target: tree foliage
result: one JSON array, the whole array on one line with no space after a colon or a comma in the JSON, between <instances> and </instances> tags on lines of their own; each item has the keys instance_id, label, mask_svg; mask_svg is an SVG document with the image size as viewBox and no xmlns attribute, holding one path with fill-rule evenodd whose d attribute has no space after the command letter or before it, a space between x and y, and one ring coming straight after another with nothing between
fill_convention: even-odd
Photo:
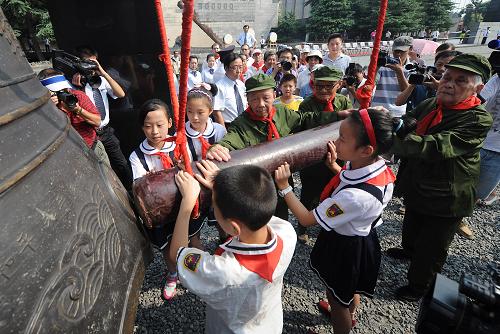
<instances>
[{"instance_id":1,"label":"tree foliage","mask_svg":"<svg viewBox=\"0 0 500 334\"><path fill-rule=\"evenodd\" d=\"M315 34L316 39L322 39L330 33L347 31L349 38L366 39L376 27L378 19L380 0L309 0L311 7L311 16L308 21L308 31ZM448 30L452 24L450 14L453 8L453 0L389 0L384 30L389 30L393 33L415 32L424 29L437 29L441 31Z\"/></svg>"},{"instance_id":2,"label":"tree foliage","mask_svg":"<svg viewBox=\"0 0 500 334\"><path fill-rule=\"evenodd\" d=\"M355 24L354 13L351 7L352 1L350 0L316 0L312 2L311 11L311 15L308 21L308 30L313 36L313 38L323 39L333 32L342 32L351 28Z\"/></svg>"},{"instance_id":3,"label":"tree foliage","mask_svg":"<svg viewBox=\"0 0 500 334\"><path fill-rule=\"evenodd\" d=\"M24 49L28 49L32 46L37 55L40 60L44 59L40 49L40 41L47 38L52 41L55 40L51 22L45 1L39 0L0 0L0 5L3 11Z\"/></svg>"},{"instance_id":4,"label":"tree foliage","mask_svg":"<svg viewBox=\"0 0 500 334\"><path fill-rule=\"evenodd\" d=\"M278 26L275 31L281 39L290 41L303 39L305 34L305 27L303 23L297 20L293 12L285 12L280 15L278 19Z\"/></svg>"},{"instance_id":5,"label":"tree foliage","mask_svg":"<svg viewBox=\"0 0 500 334\"><path fill-rule=\"evenodd\" d=\"M484 21L489 22L499 22L500 20L500 0L492 0L486 4L485 5L485 10L483 14Z\"/></svg>"}]
</instances>

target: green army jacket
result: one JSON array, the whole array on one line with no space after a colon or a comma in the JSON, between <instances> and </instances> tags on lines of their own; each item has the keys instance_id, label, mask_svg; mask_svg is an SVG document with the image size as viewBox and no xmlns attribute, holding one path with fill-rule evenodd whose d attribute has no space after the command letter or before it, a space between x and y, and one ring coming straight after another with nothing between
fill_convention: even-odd
<instances>
[{"instance_id":1,"label":"green army jacket","mask_svg":"<svg viewBox=\"0 0 500 334\"><path fill-rule=\"evenodd\" d=\"M444 217L463 217L472 214L475 201L475 185L478 179L480 162L479 153L488 131L492 124L492 118L482 105L468 110L443 110L443 118L441 123L430 129L426 135L422 136L411 133L403 140L396 139L393 148L394 153L402 157L405 162L401 167L396 184L396 191L404 196L405 205L410 209L422 214ZM420 120L436 108L436 97L424 101L407 114Z\"/></svg>"},{"instance_id":2,"label":"green army jacket","mask_svg":"<svg viewBox=\"0 0 500 334\"><path fill-rule=\"evenodd\" d=\"M262 121L255 121L251 119L245 111L233 121L229 127L225 136L217 143L231 150L238 150L267 141L268 127L266 122ZM276 112L273 119L279 134L281 138L293 133L317 126L331 123L339 120L336 113L297 112L289 109L281 105L275 105ZM305 127L306 125L311 127Z\"/></svg>"},{"instance_id":3,"label":"green army jacket","mask_svg":"<svg viewBox=\"0 0 500 334\"><path fill-rule=\"evenodd\" d=\"M323 113L324 108L325 110L326 103L322 103L317 101L313 96L308 96L310 97L305 98L303 102L299 105L299 112L306 112ZM352 104L349 98L338 93L333 101L334 113L340 111L353 108ZM309 129L313 128L318 125L311 123L306 122L304 125L304 129Z\"/></svg>"}]
</instances>

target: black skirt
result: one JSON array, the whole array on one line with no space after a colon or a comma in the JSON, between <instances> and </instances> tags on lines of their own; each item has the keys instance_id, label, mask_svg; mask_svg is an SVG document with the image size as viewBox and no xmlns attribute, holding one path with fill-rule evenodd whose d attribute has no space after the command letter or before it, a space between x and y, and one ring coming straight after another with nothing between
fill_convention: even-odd
<instances>
[{"instance_id":1,"label":"black skirt","mask_svg":"<svg viewBox=\"0 0 500 334\"><path fill-rule=\"evenodd\" d=\"M381 261L381 250L377 234L376 229L372 228L370 234L364 237L360 236L347 236L339 234L334 231L328 231L322 230L319 235L311 253L309 263L311 268L319 277L327 287L337 301L347 308L352 301L355 293L359 293L371 298L373 297Z\"/></svg>"},{"instance_id":2,"label":"black skirt","mask_svg":"<svg viewBox=\"0 0 500 334\"><path fill-rule=\"evenodd\" d=\"M166 247L173 233L175 225L175 222L172 222L159 227L156 227L152 229L145 229L152 244L162 250ZM202 228L207 215L201 215L200 217L194 220L190 220L189 225L189 236L190 238L199 232Z\"/></svg>"}]
</instances>

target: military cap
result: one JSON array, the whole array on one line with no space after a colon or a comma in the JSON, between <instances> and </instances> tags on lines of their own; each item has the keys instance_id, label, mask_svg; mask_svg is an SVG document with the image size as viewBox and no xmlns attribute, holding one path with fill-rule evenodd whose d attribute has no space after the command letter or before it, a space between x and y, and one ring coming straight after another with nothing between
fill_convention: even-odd
<instances>
[{"instance_id":1,"label":"military cap","mask_svg":"<svg viewBox=\"0 0 500 334\"><path fill-rule=\"evenodd\" d=\"M401 37L397 37L393 42L392 49L395 50L404 51L408 51L411 46L412 46L413 42L413 38L409 36L399 36Z\"/></svg>"},{"instance_id":2,"label":"military cap","mask_svg":"<svg viewBox=\"0 0 500 334\"><path fill-rule=\"evenodd\" d=\"M248 78L245 82L246 92L250 92L262 90L267 89L273 89L276 87L276 83L274 79L270 76L265 74L259 74Z\"/></svg>"},{"instance_id":3,"label":"military cap","mask_svg":"<svg viewBox=\"0 0 500 334\"><path fill-rule=\"evenodd\" d=\"M323 66L313 71L314 75L314 80L317 81L337 81L342 79L343 77L343 72L335 68L328 66Z\"/></svg>"},{"instance_id":4,"label":"military cap","mask_svg":"<svg viewBox=\"0 0 500 334\"><path fill-rule=\"evenodd\" d=\"M491 75L491 66L488 60L484 56L476 54L461 54L452 59L446 66L446 68L455 68L463 70L474 73L480 75L483 80L483 83L486 83L489 79Z\"/></svg>"}]
</instances>

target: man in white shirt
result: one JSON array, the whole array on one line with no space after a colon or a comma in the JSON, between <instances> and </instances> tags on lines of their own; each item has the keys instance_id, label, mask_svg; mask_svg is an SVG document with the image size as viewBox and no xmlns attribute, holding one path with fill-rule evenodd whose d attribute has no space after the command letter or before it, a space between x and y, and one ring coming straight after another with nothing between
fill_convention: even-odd
<instances>
[{"instance_id":1,"label":"man in white shirt","mask_svg":"<svg viewBox=\"0 0 500 334\"><path fill-rule=\"evenodd\" d=\"M231 51L234 50L234 46L223 53L221 51L221 58L224 65L225 72L225 76L216 83L218 90L218 92L214 99L214 121L226 127L247 108L247 103L244 84L239 78L243 70L243 63L241 59L236 53Z\"/></svg>"},{"instance_id":2,"label":"man in white shirt","mask_svg":"<svg viewBox=\"0 0 500 334\"><path fill-rule=\"evenodd\" d=\"M198 70L198 57L193 55L191 55L189 59L189 66L188 81L187 86L188 84L188 91L195 87L197 85L201 84L202 82L202 76L200 72Z\"/></svg>"},{"instance_id":3,"label":"man in white shirt","mask_svg":"<svg viewBox=\"0 0 500 334\"><path fill-rule=\"evenodd\" d=\"M122 183L127 190L131 190L132 180L132 175L127 160L121 151L119 139L114 135L114 129L108 125L110 121L110 116L108 96L114 99L125 97L125 93L121 86L103 69L97 59L98 56L97 51L87 46L77 48L77 52L82 59L94 61L98 67L95 71L96 77L100 79L93 80L89 84L88 79L85 83L82 76L77 72L72 79L72 84L78 88L84 91L100 112L101 116L101 121L100 126L95 130L104 146L112 167Z\"/></svg>"},{"instance_id":4,"label":"man in white shirt","mask_svg":"<svg viewBox=\"0 0 500 334\"><path fill-rule=\"evenodd\" d=\"M246 44L243 44L241 47L241 53L245 55L247 60L246 63L247 63L247 67L250 67L254 61L255 60L251 57L250 46Z\"/></svg>"},{"instance_id":5,"label":"man in white shirt","mask_svg":"<svg viewBox=\"0 0 500 334\"><path fill-rule=\"evenodd\" d=\"M251 48L255 47L256 40L254 36L249 32L249 25L244 25L243 28L243 32L241 33L240 34L237 40L238 45L242 46L245 44L249 45Z\"/></svg>"},{"instance_id":6,"label":"man in white shirt","mask_svg":"<svg viewBox=\"0 0 500 334\"><path fill-rule=\"evenodd\" d=\"M483 39L482 37L481 45L484 45L487 40L490 30L490 27L486 27L488 28L483 28L482 35Z\"/></svg>"},{"instance_id":7,"label":"man in white shirt","mask_svg":"<svg viewBox=\"0 0 500 334\"><path fill-rule=\"evenodd\" d=\"M344 73L348 66L351 61L351 57L347 55L343 54L342 50L343 44L343 40L341 34L337 33L333 33L335 34L330 35L327 42L329 52L327 56L323 58L323 63L324 65L336 68L340 70Z\"/></svg>"}]
</instances>

